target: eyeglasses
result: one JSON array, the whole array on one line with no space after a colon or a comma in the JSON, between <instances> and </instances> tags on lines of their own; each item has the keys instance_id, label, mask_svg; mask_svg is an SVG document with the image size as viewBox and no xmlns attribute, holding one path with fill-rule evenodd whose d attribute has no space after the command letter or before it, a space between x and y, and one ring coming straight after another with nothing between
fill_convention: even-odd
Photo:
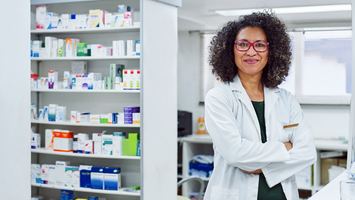
<instances>
[{"instance_id":1,"label":"eyeglasses","mask_svg":"<svg viewBox=\"0 0 355 200\"><path fill-rule=\"evenodd\" d=\"M243 40L237 40L239 41L235 41L235 46L238 51L245 52L249 50L252 45L253 47L253 49L257 52L263 52L267 51L269 44L268 42L260 41L258 41L253 43Z\"/></svg>"}]
</instances>

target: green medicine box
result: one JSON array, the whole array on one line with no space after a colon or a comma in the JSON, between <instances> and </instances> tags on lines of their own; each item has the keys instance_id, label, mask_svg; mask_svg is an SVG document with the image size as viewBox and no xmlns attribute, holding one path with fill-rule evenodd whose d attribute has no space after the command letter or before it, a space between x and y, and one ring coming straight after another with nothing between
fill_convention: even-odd
<instances>
[{"instance_id":1,"label":"green medicine box","mask_svg":"<svg viewBox=\"0 0 355 200\"><path fill-rule=\"evenodd\" d=\"M88 50L87 45L88 47L87 43L79 43L77 49L77 56L88 56Z\"/></svg>"},{"instance_id":2,"label":"green medicine box","mask_svg":"<svg viewBox=\"0 0 355 200\"><path fill-rule=\"evenodd\" d=\"M139 139L139 134L137 133L129 133L127 138L122 139L122 155L127 156L136 156L137 154L137 143Z\"/></svg>"}]
</instances>

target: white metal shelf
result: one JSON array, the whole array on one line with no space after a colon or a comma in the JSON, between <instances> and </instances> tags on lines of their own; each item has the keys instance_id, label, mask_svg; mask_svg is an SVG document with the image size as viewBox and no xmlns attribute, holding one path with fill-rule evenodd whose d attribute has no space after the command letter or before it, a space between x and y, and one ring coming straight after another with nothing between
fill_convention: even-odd
<instances>
[{"instance_id":1,"label":"white metal shelf","mask_svg":"<svg viewBox=\"0 0 355 200\"><path fill-rule=\"evenodd\" d=\"M32 186L37 187L47 188L56 189L60 189L76 191L81 192L95 193L106 194L120 195L125 196L140 196L140 192L126 192L121 189L116 191L114 190L103 190L87 188L79 188L60 186L44 184L31 183Z\"/></svg>"},{"instance_id":2,"label":"white metal shelf","mask_svg":"<svg viewBox=\"0 0 355 200\"><path fill-rule=\"evenodd\" d=\"M31 30L31 33L34 34L54 34L79 33L81 34L86 33L98 33L117 32L136 32L140 31L140 26L128 26L126 27L107 28L98 28L80 29L48 29L50 30L41 29Z\"/></svg>"},{"instance_id":3,"label":"white metal shelf","mask_svg":"<svg viewBox=\"0 0 355 200\"><path fill-rule=\"evenodd\" d=\"M32 154L33 153L46 154L63 156L80 157L91 158L95 158L112 159L116 159L133 160L140 160L140 157L138 156L121 156L107 155L89 154L84 154L68 152L61 152L45 150L44 148L39 148L41 149L31 149Z\"/></svg>"},{"instance_id":4,"label":"white metal shelf","mask_svg":"<svg viewBox=\"0 0 355 200\"><path fill-rule=\"evenodd\" d=\"M207 135L192 135L178 138L179 141L182 142L197 143L208 144L212 144L212 137L211 139L210 135L206 134Z\"/></svg>"},{"instance_id":5,"label":"white metal shelf","mask_svg":"<svg viewBox=\"0 0 355 200\"><path fill-rule=\"evenodd\" d=\"M54 92L77 93L140 93L140 90L83 90L65 89L31 89L32 92Z\"/></svg>"},{"instance_id":6,"label":"white metal shelf","mask_svg":"<svg viewBox=\"0 0 355 200\"><path fill-rule=\"evenodd\" d=\"M98 57L84 56L80 56L78 57L31 57L31 60L34 61L61 61L81 60L114 60L119 59L123 60L128 59L140 59L140 56L108 56Z\"/></svg>"},{"instance_id":7,"label":"white metal shelf","mask_svg":"<svg viewBox=\"0 0 355 200\"><path fill-rule=\"evenodd\" d=\"M317 150L332 150L343 151L347 151L348 147L348 145L347 141L343 140L329 140L315 139L315 145Z\"/></svg>"},{"instance_id":8,"label":"white metal shelf","mask_svg":"<svg viewBox=\"0 0 355 200\"><path fill-rule=\"evenodd\" d=\"M139 128L140 126L140 124L99 124L81 123L73 123L68 121L62 122L43 121L42 121L31 119L31 123L40 124L60 125L75 126L79 126L96 127L113 127L130 128Z\"/></svg>"},{"instance_id":9,"label":"white metal shelf","mask_svg":"<svg viewBox=\"0 0 355 200\"><path fill-rule=\"evenodd\" d=\"M331 140L319 139L315 139L315 146L317 150L330 150L347 151L348 147L348 145L347 141L343 140ZM178 141L185 142L193 143L212 144L212 140L210 136L211 135L189 135L191 136L182 137L178 138Z\"/></svg>"}]
</instances>

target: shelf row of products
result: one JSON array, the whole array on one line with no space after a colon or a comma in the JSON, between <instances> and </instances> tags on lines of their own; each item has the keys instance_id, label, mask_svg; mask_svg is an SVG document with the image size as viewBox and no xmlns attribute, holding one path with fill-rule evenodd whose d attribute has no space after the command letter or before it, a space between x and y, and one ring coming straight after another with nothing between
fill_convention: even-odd
<instances>
[{"instance_id":1,"label":"shelf row of products","mask_svg":"<svg viewBox=\"0 0 355 200\"><path fill-rule=\"evenodd\" d=\"M139 22L134 23L133 18L133 8L130 6L122 5L118 5L118 13L111 13L107 11L99 9L89 10L89 14L63 14L59 15L56 13L48 12L48 5L36 5L36 29L78 29L101 28L106 28L125 27L135 25L139 25Z\"/></svg>"},{"instance_id":2,"label":"shelf row of products","mask_svg":"<svg viewBox=\"0 0 355 200\"><path fill-rule=\"evenodd\" d=\"M79 133L75 135L73 131L68 130L54 129L45 129L45 144L44 149L47 151L66 152L70 153L87 154L103 155L124 156L141 156L140 137L138 133L130 133L126 134L125 132L114 132L111 134L106 134L105 131L102 133L92 133L92 138L90 139L88 133ZM41 149L41 134L31 132L31 149Z\"/></svg>"},{"instance_id":3,"label":"shelf row of products","mask_svg":"<svg viewBox=\"0 0 355 200\"><path fill-rule=\"evenodd\" d=\"M87 61L71 61L71 71L64 71L63 77L63 81L58 80L58 70L48 70L48 77L38 77L38 74L31 73L31 89L57 89L90 90L140 90L141 86L140 70L136 69L126 70L124 65L118 64L113 63L109 65L109 73L110 75L102 80L102 73L95 73L91 72L87 73Z\"/></svg>"},{"instance_id":4,"label":"shelf row of products","mask_svg":"<svg viewBox=\"0 0 355 200\"><path fill-rule=\"evenodd\" d=\"M60 200L74 200L74 192L69 190L61 190ZM100 197L94 196L90 196L87 198L75 198L75 200L106 200L108 199ZM42 196L36 195L35 197L31 197L31 200L44 200L44 197ZM50 200L56 200L52 198L51 198Z\"/></svg>"},{"instance_id":5,"label":"shelf row of products","mask_svg":"<svg viewBox=\"0 0 355 200\"><path fill-rule=\"evenodd\" d=\"M102 124L140 124L140 107L124 107L122 112L115 112L104 114L93 114L89 112L85 112L73 111L70 112L70 123L79 123ZM31 105L31 119L38 119L39 121L62 122L67 122L67 112L66 106L60 106L56 104L49 104L49 106L44 106L44 108L38 110L38 116L37 113L37 107L33 102Z\"/></svg>"},{"instance_id":6,"label":"shelf row of products","mask_svg":"<svg viewBox=\"0 0 355 200\"><path fill-rule=\"evenodd\" d=\"M87 188L99 190L111 190L116 191L121 189L121 167L106 167L86 165L74 166L70 166L70 161L56 161L55 164L31 164L31 183L50 185L63 187L74 188ZM129 188L124 191L130 190ZM139 187L137 185L137 190Z\"/></svg>"},{"instance_id":7,"label":"shelf row of products","mask_svg":"<svg viewBox=\"0 0 355 200\"><path fill-rule=\"evenodd\" d=\"M31 41L31 57L51 58L60 57L85 57L89 56L94 57L119 56L140 56L140 40L121 40L113 41L111 46L104 46L101 44L96 44L80 43L80 40L75 38L57 39L59 38L46 36L44 42L37 40Z\"/></svg>"}]
</instances>

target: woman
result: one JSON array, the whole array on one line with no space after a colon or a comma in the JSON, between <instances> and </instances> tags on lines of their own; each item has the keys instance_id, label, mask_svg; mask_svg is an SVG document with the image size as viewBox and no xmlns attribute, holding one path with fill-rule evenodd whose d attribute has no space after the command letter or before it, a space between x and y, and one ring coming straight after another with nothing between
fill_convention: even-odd
<instances>
[{"instance_id":1,"label":"woman","mask_svg":"<svg viewBox=\"0 0 355 200\"><path fill-rule=\"evenodd\" d=\"M300 106L291 94L285 90L277 88L285 79L288 73L291 62L290 41L285 25L270 11L264 11L242 16L236 21L228 22L217 34L212 40L210 48L210 64L213 68L212 72L224 83L208 92L205 99L206 127L212 138L214 150L214 171L209 182L205 196L205 200L299 200L294 174L316 162L316 153L312 130L306 121Z\"/></svg>"}]
</instances>

